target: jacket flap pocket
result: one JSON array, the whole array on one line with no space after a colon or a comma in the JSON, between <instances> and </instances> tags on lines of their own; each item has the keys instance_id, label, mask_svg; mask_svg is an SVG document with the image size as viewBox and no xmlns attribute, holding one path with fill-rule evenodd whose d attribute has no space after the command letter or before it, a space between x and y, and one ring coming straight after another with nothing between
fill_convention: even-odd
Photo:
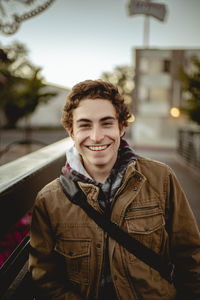
<instances>
[{"instance_id":1,"label":"jacket flap pocket","mask_svg":"<svg viewBox=\"0 0 200 300\"><path fill-rule=\"evenodd\" d=\"M66 257L71 259L75 258L79 258L87 256L91 255L90 254L91 242L92 241L88 239L86 240L80 239L70 240L58 239L56 242L55 250Z\"/></svg>"},{"instance_id":2,"label":"jacket flap pocket","mask_svg":"<svg viewBox=\"0 0 200 300\"><path fill-rule=\"evenodd\" d=\"M148 234L158 229L164 225L164 219L162 215L161 214L157 214L159 215L147 216L142 218L132 219L128 219L126 220L128 232L133 233L144 234Z\"/></svg>"},{"instance_id":3,"label":"jacket flap pocket","mask_svg":"<svg viewBox=\"0 0 200 300\"><path fill-rule=\"evenodd\" d=\"M147 206L141 207L137 207L129 209L126 217L126 221L128 232L132 233L143 234L148 234L164 226L165 222L162 212L162 211L158 204L156 206L154 202L154 205Z\"/></svg>"}]
</instances>

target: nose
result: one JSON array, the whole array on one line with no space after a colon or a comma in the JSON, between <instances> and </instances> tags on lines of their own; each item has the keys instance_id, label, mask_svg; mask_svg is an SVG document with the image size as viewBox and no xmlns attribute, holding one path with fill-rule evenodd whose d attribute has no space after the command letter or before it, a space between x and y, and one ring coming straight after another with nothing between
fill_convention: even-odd
<instances>
[{"instance_id":1,"label":"nose","mask_svg":"<svg viewBox=\"0 0 200 300\"><path fill-rule=\"evenodd\" d=\"M103 130L98 126L94 126L91 131L90 136L91 140L95 143L98 143L102 141L104 137Z\"/></svg>"}]
</instances>

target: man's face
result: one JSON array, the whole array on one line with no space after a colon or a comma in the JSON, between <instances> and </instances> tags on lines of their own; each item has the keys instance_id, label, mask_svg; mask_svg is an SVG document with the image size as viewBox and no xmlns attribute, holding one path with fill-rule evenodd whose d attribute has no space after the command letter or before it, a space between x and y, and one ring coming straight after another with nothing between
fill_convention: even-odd
<instances>
[{"instance_id":1,"label":"man's face","mask_svg":"<svg viewBox=\"0 0 200 300\"><path fill-rule=\"evenodd\" d=\"M115 163L117 158L118 150L120 143L120 138L124 133L125 129L123 127L120 131L117 117L115 108L112 103L108 100L104 99L85 99L80 101L79 105L73 112L73 130L72 137L75 143L77 149L82 158L84 166L87 171L91 176L98 170L104 170L110 172Z\"/></svg>"}]
</instances>

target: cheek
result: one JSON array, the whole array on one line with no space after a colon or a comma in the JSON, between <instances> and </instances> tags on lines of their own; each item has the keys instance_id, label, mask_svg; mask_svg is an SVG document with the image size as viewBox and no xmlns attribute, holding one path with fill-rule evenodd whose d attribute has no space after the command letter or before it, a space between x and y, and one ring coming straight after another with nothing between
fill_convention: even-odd
<instances>
[{"instance_id":1,"label":"cheek","mask_svg":"<svg viewBox=\"0 0 200 300\"><path fill-rule=\"evenodd\" d=\"M88 135L85 131L81 131L77 130L74 134L74 138L75 136L74 140L76 144L79 144L83 142L88 136Z\"/></svg>"},{"instance_id":2,"label":"cheek","mask_svg":"<svg viewBox=\"0 0 200 300\"><path fill-rule=\"evenodd\" d=\"M113 130L113 132L111 134L111 135L113 138L114 139L118 141L119 139L120 141L121 135L121 131L120 133L119 129L117 129Z\"/></svg>"}]
</instances>

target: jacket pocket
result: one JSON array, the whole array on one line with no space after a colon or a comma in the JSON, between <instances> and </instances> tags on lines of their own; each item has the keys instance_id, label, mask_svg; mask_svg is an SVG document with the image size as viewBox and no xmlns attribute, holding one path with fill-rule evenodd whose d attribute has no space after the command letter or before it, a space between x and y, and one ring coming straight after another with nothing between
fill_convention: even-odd
<instances>
[{"instance_id":1,"label":"jacket pocket","mask_svg":"<svg viewBox=\"0 0 200 300\"><path fill-rule=\"evenodd\" d=\"M91 240L87 239L70 239L72 240L66 239L58 239L56 242L55 250L59 253L64 256L66 263L67 275L70 280L76 283L83 284L88 284L89 282L89 267L90 263L91 245Z\"/></svg>"},{"instance_id":2,"label":"jacket pocket","mask_svg":"<svg viewBox=\"0 0 200 300\"><path fill-rule=\"evenodd\" d=\"M128 209L125 219L125 225L129 234L142 243L156 252L159 252L161 247L163 230L165 223L164 216L163 218L163 213L158 203L146 203L142 206L132 207Z\"/></svg>"}]
</instances>

